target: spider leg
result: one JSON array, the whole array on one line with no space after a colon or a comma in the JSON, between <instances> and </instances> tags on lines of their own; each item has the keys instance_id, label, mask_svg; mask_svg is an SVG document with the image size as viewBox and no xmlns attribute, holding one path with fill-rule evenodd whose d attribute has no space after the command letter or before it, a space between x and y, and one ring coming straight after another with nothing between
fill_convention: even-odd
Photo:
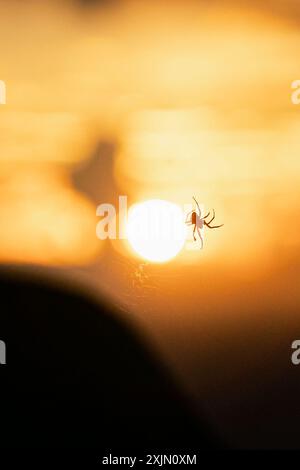
<instances>
[{"instance_id":1,"label":"spider leg","mask_svg":"<svg viewBox=\"0 0 300 470\"><path fill-rule=\"evenodd\" d=\"M203 218L203 219L207 218L210 214L210 212L208 212Z\"/></svg>"},{"instance_id":2,"label":"spider leg","mask_svg":"<svg viewBox=\"0 0 300 470\"><path fill-rule=\"evenodd\" d=\"M215 219L215 212L213 208L213 216L209 222L206 223L209 224Z\"/></svg>"},{"instance_id":3,"label":"spider leg","mask_svg":"<svg viewBox=\"0 0 300 470\"><path fill-rule=\"evenodd\" d=\"M224 224L213 226L209 225L209 223L206 223L204 220L204 224L208 227L212 229L216 228L220 228L220 227L224 226Z\"/></svg>"},{"instance_id":4,"label":"spider leg","mask_svg":"<svg viewBox=\"0 0 300 470\"><path fill-rule=\"evenodd\" d=\"M201 250L203 247L203 239L201 235L201 231L200 231L199 227L197 227L197 231L199 238L201 242Z\"/></svg>"},{"instance_id":5,"label":"spider leg","mask_svg":"<svg viewBox=\"0 0 300 470\"><path fill-rule=\"evenodd\" d=\"M193 198L196 203L198 210L198 214L201 219L201 212L200 207L197 201L193 195Z\"/></svg>"}]
</instances>

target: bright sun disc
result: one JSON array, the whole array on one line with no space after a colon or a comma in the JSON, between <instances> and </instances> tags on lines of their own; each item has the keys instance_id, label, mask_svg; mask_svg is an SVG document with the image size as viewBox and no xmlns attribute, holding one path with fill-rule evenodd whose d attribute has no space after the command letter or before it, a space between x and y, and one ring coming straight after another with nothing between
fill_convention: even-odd
<instances>
[{"instance_id":1,"label":"bright sun disc","mask_svg":"<svg viewBox=\"0 0 300 470\"><path fill-rule=\"evenodd\" d=\"M133 205L129 210L126 230L127 238L134 251L142 257L153 262L163 262L175 257L180 251L185 243L186 233L183 212L180 207L173 203L164 200L154 199Z\"/></svg>"}]
</instances>

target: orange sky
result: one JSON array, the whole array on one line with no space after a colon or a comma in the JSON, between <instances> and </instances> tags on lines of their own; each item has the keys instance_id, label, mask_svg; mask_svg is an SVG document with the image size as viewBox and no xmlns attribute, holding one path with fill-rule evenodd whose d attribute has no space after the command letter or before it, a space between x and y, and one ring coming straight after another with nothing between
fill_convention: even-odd
<instances>
[{"instance_id":1,"label":"orange sky","mask_svg":"<svg viewBox=\"0 0 300 470\"><path fill-rule=\"evenodd\" d=\"M299 77L300 6L298 0L259 2L218 2L180 1L169 2L137 1L114 2L109 6L83 10L71 2L10 1L0 3L0 77L7 85L7 105L0 105L0 262L33 264L58 267L86 279L95 292L103 289L150 333L197 394L195 351L200 354L202 367L216 344L225 357L249 334L262 338L264 331L272 331L272 349L280 333L289 342L299 305L300 207L300 107L291 103L291 83ZM96 238L96 207L103 202L116 202L119 194L127 194L131 203L155 196L181 204L192 203L193 195L208 209L215 208L218 222L226 224L222 229L206 233L204 251L183 251L176 259L164 265L145 264L123 249L120 242L102 242ZM203 381L210 393L229 379L222 375L215 384L208 369ZM254 369L266 347L263 342L251 364ZM244 369L241 361L236 370Z\"/></svg>"},{"instance_id":2,"label":"orange sky","mask_svg":"<svg viewBox=\"0 0 300 470\"><path fill-rule=\"evenodd\" d=\"M0 256L1 261L64 266L98 264L111 247L95 238L96 206L102 202L113 202L119 194L128 194L130 202L156 197L168 199L181 205L191 203L193 194L208 209L214 207L220 220L225 222L224 228L216 233L207 233L204 251L184 251L167 267L177 273L184 266L195 271L230 270L243 278L253 277L258 280L296 259L299 251L299 186L298 129L300 125L300 107L291 104L291 82L299 77L297 46L299 39L294 3L282 14L283 2L275 2L273 11L234 2L217 2L212 6L197 2L174 2L171 7L157 2L123 2L118 6L85 11L60 2L43 3L32 1L25 5L13 1L8 4L0 3L0 14L5 20L0 32L1 77L7 84L7 104L0 108L1 215ZM110 142L113 149L110 156L112 164L107 168L104 155L96 150L101 142ZM97 171L88 171L91 157L98 159ZM135 262L131 252L122 250L124 261ZM77 188L84 186L84 192L74 188L72 174L77 171ZM114 200L102 200L104 194Z\"/></svg>"},{"instance_id":3,"label":"orange sky","mask_svg":"<svg viewBox=\"0 0 300 470\"><path fill-rule=\"evenodd\" d=\"M256 257L262 260L268 260L277 244L286 250L298 247L297 219L284 236L278 228L279 213L291 215L296 213L299 182L298 143L299 109L291 104L291 82L298 77L297 54L299 31L287 16L277 16L250 6L240 7L238 3L216 3L210 7L200 2L174 2L171 7L155 2L124 2L119 7L99 8L91 14L59 2L43 3L32 1L25 5L12 1L9 5L0 3L1 16L6 19L0 33L1 72L8 88L7 105L0 108L0 155L4 175L16 173L20 182L23 167L33 165L42 172L51 165L58 176L77 162L86 160L99 140L108 139L116 143L114 174L117 189L134 201L152 196L170 199L181 204L189 203L193 194L208 208L213 206L226 222L226 228L218 237L212 236L202 257L215 257L219 262L228 261L233 240L239 239L235 251L239 261L247 264ZM26 245L26 236L40 237L39 228L26 217L11 217L2 232L7 238L15 231L24 233L20 245L24 244L22 261L40 260L33 246ZM54 240L49 231L44 247L53 244L48 257L42 256L40 261L53 264L70 263L70 257L55 256L55 244L59 243L59 230ZM10 195L6 184L2 207L5 214L15 212L13 201L17 183L12 183ZM19 259L2 238L2 259ZM78 252L85 249L80 243L73 246L74 262L79 262ZM23 200L30 198L23 184ZM94 210L91 206L86 216L92 218ZM71 237L71 227L62 229L62 236L69 231ZM33 202L31 213L40 209ZM47 226L56 225L54 212L53 219ZM86 232L81 239L89 236Z\"/></svg>"}]
</instances>

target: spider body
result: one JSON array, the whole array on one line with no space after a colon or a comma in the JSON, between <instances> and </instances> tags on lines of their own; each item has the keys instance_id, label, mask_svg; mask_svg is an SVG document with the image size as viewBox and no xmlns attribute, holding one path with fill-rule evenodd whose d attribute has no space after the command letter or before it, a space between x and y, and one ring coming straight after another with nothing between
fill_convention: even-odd
<instances>
[{"instance_id":1,"label":"spider body","mask_svg":"<svg viewBox=\"0 0 300 470\"><path fill-rule=\"evenodd\" d=\"M196 238L195 234L196 230L199 238L201 242L201 248L203 248L203 239L201 235L201 230L205 226L212 229L222 227L224 224L212 226L211 223L215 218L215 213L213 209L213 215L211 219L207 222L205 219L206 219L210 216L210 212L209 212L203 217L201 217L201 212L200 207L196 199L193 196L193 198L196 203L198 211L191 211L188 215L187 213L186 224L188 225L192 225L194 226L193 231L193 237L196 242ZM188 218L191 213L191 216L189 221Z\"/></svg>"},{"instance_id":2,"label":"spider body","mask_svg":"<svg viewBox=\"0 0 300 470\"><path fill-rule=\"evenodd\" d=\"M191 221L194 226L197 222L197 213L194 211L193 210L191 217Z\"/></svg>"}]
</instances>

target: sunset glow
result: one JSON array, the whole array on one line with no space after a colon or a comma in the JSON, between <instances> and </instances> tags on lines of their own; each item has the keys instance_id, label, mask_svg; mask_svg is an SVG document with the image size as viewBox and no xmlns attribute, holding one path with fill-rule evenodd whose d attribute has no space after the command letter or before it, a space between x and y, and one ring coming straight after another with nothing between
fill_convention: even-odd
<instances>
[{"instance_id":1,"label":"sunset glow","mask_svg":"<svg viewBox=\"0 0 300 470\"><path fill-rule=\"evenodd\" d=\"M129 212L127 227L127 234L128 240L131 246L136 253L146 259L153 262L165 262L175 257L182 250L185 240L185 229L183 217L183 213L179 206L163 200L150 200L132 206Z\"/></svg>"}]
</instances>

